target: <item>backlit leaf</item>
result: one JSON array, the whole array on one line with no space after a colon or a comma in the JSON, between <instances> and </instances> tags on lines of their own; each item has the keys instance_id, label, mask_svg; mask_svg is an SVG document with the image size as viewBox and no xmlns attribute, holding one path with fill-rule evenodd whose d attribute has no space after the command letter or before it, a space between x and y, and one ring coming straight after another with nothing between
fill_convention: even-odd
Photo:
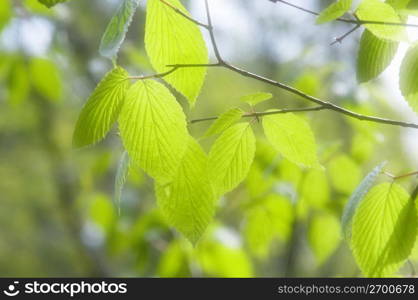
<instances>
[{"instance_id":1,"label":"backlit leaf","mask_svg":"<svg viewBox=\"0 0 418 300\"><path fill-rule=\"evenodd\" d=\"M328 170L331 182L334 188L339 192L346 194L351 194L361 180L362 176L361 170L357 163L350 157L344 154L339 155L334 157L329 163Z\"/></svg>"},{"instance_id":2,"label":"backlit leaf","mask_svg":"<svg viewBox=\"0 0 418 300\"><path fill-rule=\"evenodd\" d=\"M183 110L169 90L163 85L153 80L141 80L137 82L128 90L125 103L120 114L119 123L120 131L123 143L132 161L140 166L143 170L156 179L161 180L170 180L176 172L187 145L188 133L186 127L186 120Z\"/></svg>"},{"instance_id":3,"label":"backlit leaf","mask_svg":"<svg viewBox=\"0 0 418 300\"><path fill-rule=\"evenodd\" d=\"M30 61L29 69L32 82L33 86L37 89L37 91L47 99L51 101L57 101L61 98L62 90L62 85L60 76L59 71L56 66L52 61L40 58L35 58Z\"/></svg>"},{"instance_id":4,"label":"backlit leaf","mask_svg":"<svg viewBox=\"0 0 418 300\"><path fill-rule=\"evenodd\" d=\"M323 10L317 18L316 23L320 24L332 21L342 16L350 9L352 4L352 0L340 0L333 3Z\"/></svg>"},{"instance_id":5,"label":"backlit leaf","mask_svg":"<svg viewBox=\"0 0 418 300\"><path fill-rule=\"evenodd\" d=\"M130 160L127 152L125 151L122 155L120 159L116 173L115 179L114 192L114 200L118 207L118 211L120 214L120 206L122 195L123 189L129 174L130 164Z\"/></svg>"},{"instance_id":6,"label":"backlit leaf","mask_svg":"<svg viewBox=\"0 0 418 300\"><path fill-rule=\"evenodd\" d=\"M59 3L65 2L69 0L37 0L41 3L48 7L51 7Z\"/></svg>"},{"instance_id":7,"label":"backlit leaf","mask_svg":"<svg viewBox=\"0 0 418 300\"><path fill-rule=\"evenodd\" d=\"M400 89L404 97L407 101L410 107L418 114L418 86L417 82L418 74L418 43L414 43L408 50L402 62L399 75L400 81Z\"/></svg>"},{"instance_id":8,"label":"backlit leaf","mask_svg":"<svg viewBox=\"0 0 418 300\"><path fill-rule=\"evenodd\" d=\"M233 108L222 114L215 121L208 129L204 135L204 137L209 137L221 133L239 120L240 120L243 114L242 110L238 108Z\"/></svg>"},{"instance_id":9,"label":"backlit leaf","mask_svg":"<svg viewBox=\"0 0 418 300\"><path fill-rule=\"evenodd\" d=\"M127 80L128 74L124 69L117 67L105 75L101 82L97 86L94 91L85 104L79 116L73 137L73 143L75 147L80 147L96 143L102 139L103 139L117 119L123 103L130 82Z\"/></svg>"},{"instance_id":10,"label":"backlit leaf","mask_svg":"<svg viewBox=\"0 0 418 300\"><path fill-rule=\"evenodd\" d=\"M159 0L147 0L147 11L145 35L145 44L146 50L153 66L157 72L164 72L172 69L166 65L179 64L208 64L208 55L205 43L200 30L197 25L174 11L173 9ZM187 97L191 105L194 105L203 83L206 72L206 67L192 67L179 69L163 78L177 90ZM187 10L183 6L179 0L164 0L169 4L188 14Z\"/></svg>"},{"instance_id":11,"label":"backlit leaf","mask_svg":"<svg viewBox=\"0 0 418 300\"><path fill-rule=\"evenodd\" d=\"M258 93L257 93L246 95L240 98L240 100L253 106L257 105L257 104L270 99L274 96L270 93L264 93L260 92Z\"/></svg>"}]
</instances>

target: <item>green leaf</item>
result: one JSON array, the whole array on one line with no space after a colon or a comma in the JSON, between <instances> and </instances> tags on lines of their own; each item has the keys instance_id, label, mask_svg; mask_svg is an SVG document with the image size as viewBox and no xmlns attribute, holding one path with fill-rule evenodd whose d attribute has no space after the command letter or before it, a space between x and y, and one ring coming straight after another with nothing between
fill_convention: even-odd
<instances>
[{"instance_id":1,"label":"green leaf","mask_svg":"<svg viewBox=\"0 0 418 300\"><path fill-rule=\"evenodd\" d=\"M381 173L383 168L386 164L386 161L377 166L365 177L352 194L345 207L343 213L341 221L342 229L344 237L348 242L351 237L351 231L352 219L355 213L357 208L365 196L374 184L377 178Z\"/></svg>"},{"instance_id":2,"label":"green leaf","mask_svg":"<svg viewBox=\"0 0 418 300\"><path fill-rule=\"evenodd\" d=\"M300 166L309 167L320 168L317 155L317 147L313 133L308 123L303 119L291 113L284 114L268 115L263 117L263 126L266 137L276 150L288 160Z\"/></svg>"},{"instance_id":3,"label":"green leaf","mask_svg":"<svg viewBox=\"0 0 418 300\"><path fill-rule=\"evenodd\" d=\"M153 80L141 80L131 86L128 91L125 103L120 114L119 123L120 131L123 143L132 161L139 165L143 170L156 179L161 180L171 180L172 176L176 173L180 162L186 149L188 134L186 126L186 119L183 110L169 90L163 85Z\"/></svg>"},{"instance_id":4,"label":"green leaf","mask_svg":"<svg viewBox=\"0 0 418 300\"><path fill-rule=\"evenodd\" d=\"M124 40L129 27L136 10L140 0L124 0L119 7L115 14L110 21L102 37L99 49L99 51L102 56L110 58L111 60L115 60L120 47Z\"/></svg>"},{"instance_id":5,"label":"green leaf","mask_svg":"<svg viewBox=\"0 0 418 300\"><path fill-rule=\"evenodd\" d=\"M412 251L417 235L417 212L414 197L410 197L402 187L395 183L383 183L373 188L366 196L357 209L353 219L352 232L352 246L354 256L357 262L365 276L380 277L393 275L405 261Z\"/></svg>"},{"instance_id":6,"label":"green leaf","mask_svg":"<svg viewBox=\"0 0 418 300\"><path fill-rule=\"evenodd\" d=\"M342 16L350 9L352 4L352 0L340 0L333 3L323 10L317 18L316 22L317 24L321 24L332 21Z\"/></svg>"},{"instance_id":7,"label":"green leaf","mask_svg":"<svg viewBox=\"0 0 418 300\"><path fill-rule=\"evenodd\" d=\"M32 83L34 87L42 95L47 99L51 101L56 101L60 100L62 93L62 85L60 76L59 71L54 63L49 60L44 59L40 58L35 58L30 61L29 69Z\"/></svg>"},{"instance_id":8,"label":"green leaf","mask_svg":"<svg viewBox=\"0 0 418 300\"><path fill-rule=\"evenodd\" d=\"M130 164L130 160L127 152L125 151L122 155L120 159L116 173L115 179L114 190L114 200L118 207L118 211L120 214L120 206L122 195L123 189L129 174Z\"/></svg>"},{"instance_id":9,"label":"green leaf","mask_svg":"<svg viewBox=\"0 0 418 300\"><path fill-rule=\"evenodd\" d=\"M11 2L11 0L2 0L0 6L0 31L2 30L5 25L9 22L12 17L13 13Z\"/></svg>"},{"instance_id":10,"label":"green leaf","mask_svg":"<svg viewBox=\"0 0 418 300\"><path fill-rule=\"evenodd\" d=\"M258 93L251 94L241 97L240 100L253 106L257 105L257 104L270 99L274 96L270 93L266 93L260 92Z\"/></svg>"},{"instance_id":11,"label":"green leaf","mask_svg":"<svg viewBox=\"0 0 418 300\"><path fill-rule=\"evenodd\" d=\"M338 219L332 215L323 213L319 215L314 216L311 221L308 228L308 238L309 244L314 254L318 264L323 264L333 253L337 248L340 243L341 239L340 232L340 225Z\"/></svg>"},{"instance_id":12,"label":"green leaf","mask_svg":"<svg viewBox=\"0 0 418 300\"><path fill-rule=\"evenodd\" d=\"M147 12L145 32L145 45L147 53L153 66L157 72L165 72L172 69L166 65L179 64L208 64L208 55L205 43L202 35L197 25L176 12L170 7L158 0L147 0ZM191 68L182 68L163 78L177 90L188 98L190 104L193 106L200 91L206 74L206 67L195 67ZM188 15L187 11L178 0L167 0L165 1Z\"/></svg>"},{"instance_id":13,"label":"green leaf","mask_svg":"<svg viewBox=\"0 0 418 300\"><path fill-rule=\"evenodd\" d=\"M407 101L410 107L418 114L418 86L417 82L418 74L418 43L414 43L408 50L401 64L399 78L400 76L400 89L404 97Z\"/></svg>"},{"instance_id":14,"label":"green leaf","mask_svg":"<svg viewBox=\"0 0 418 300\"><path fill-rule=\"evenodd\" d=\"M49 8L59 3L65 2L69 0L38 0L39 2L43 4Z\"/></svg>"},{"instance_id":15,"label":"green leaf","mask_svg":"<svg viewBox=\"0 0 418 300\"><path fill-rule=\"evenodd\" d=\"M99 83L83 108L79 116L73 137L73 143L75 147L80 147L96 143L102 139L103 139L117 119L123 103L129 85L128 74L124 69L117 67L106 74L100 83Z\"/></svg>"},{"instance_id":16,"label":"green leaf","mask_svg":"<svg viewBox=\"0 0 418 300\"><path fill-rule=\"evenodd\" d=\"M219 194L223 194L235 188L247 175L254 158L256 146L255 145L255 136L249 123L240 123L234 125L223 132L223 134L216 140L211 149L209 156L209 173L210 179Z\"/></svg>"},{"instance_id":17,"label":"green leaf","mask_svg":"<svg viewBox=\"0 0 418 300\"><path fill-rule=\"evenodd\" d=\"M233 108L222 114L216 120L208 129L205 133L203 137L208 137L222 133L223 131L227 129L239 120L240 120L243 114L242 110L238 108Z\"/></svg>"},{"instance_id":18,"label":"green leaf","mask_svg":"<svg viewBox=\"0 0 418 300\"><path fill-rule=\"evenodd\" d=\"M357 163L350 157L344 154L340 154L332 159L329 164L328 169L329 174L331 182L334 188L339 192L346 194L351 194L361 180L362 176L361 170Z\"/></svg>"},{"instance_id":19,"label":"green leaf","mask_svg":"<svg viewBox=\"0 0 418 300\"><path fill-rule=\"evenodd\" d=\"M304 200L311 206L315 208L324 208L329 200L330 196L330 191L328 182L326 174L323 170L312 169L305 175L302 186L301 190L301 194Z\"/></svg>"},{"instance_id":20,"label":"green leaf","mask_svg":"<svg viewBox=\"0 0 418 300\"><path fill-rule=\"evenodd\" d=\"M379 76L389 65L393 59L397 51L399 43L391 41L379 39L369 31L366 29L363 33L361 39L357 59L357 79L359 83L366 82Z\"/></svg>"},{"instance_id":21,"label":"green leaf","mask_svg":"<svg viewBox=\"0 0 418 300\"><path fill-rule=\"evenodd\" d=\"M197 142L190 136L187 145L187 149L181 161L177 172L170 183L156 183L156 192L158 204L170 225L174 227L183 234L195 245L204 232L214 216L215 208L215 198L213 190L208 178L208 171L207 173L208 161L207 156Z\"/></svg>"},{"instance_id":22,"label":"green leaf","mask_svg":"<svg viewBox=\"0 0 418 300\"><path fill-rule=\"evenodd\" d=\"M392 23L400 23L402 22L393 7L389 5L378 0L363 0L359 6L356 12L356 16L361 20L366 21L372 21ZM405 29L403 26L394 26L378 24L363 24L367 29L378 38L395 41L403 41L407 39Z\"/></svg>"}]
</instances>

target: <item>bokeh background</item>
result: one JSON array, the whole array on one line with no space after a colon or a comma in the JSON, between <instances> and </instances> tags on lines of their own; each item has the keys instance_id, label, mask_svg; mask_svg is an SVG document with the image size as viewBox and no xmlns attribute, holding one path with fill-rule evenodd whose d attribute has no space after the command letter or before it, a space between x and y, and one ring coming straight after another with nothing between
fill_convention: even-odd
<instances>
[{"instance_id":1,"label":"bokeh background","mask_svg":"<svg viewBox=\"0 0 418 300\"><path fill-rule=\"evenodd\" d=\"M303 170L278 156L263 138L259 125L255 126L259 139L256 159L247 179L235 190L219 200L215 220L195 248L168 226L156 206L152 181L139 169L132 166L119 208L114 201L114 178L123 150L115 128L106 140L93 147L76 150L71 145L73 129L82 106L99 80L111 67L111 63L97 53L101 36L120 0L74 0L47 10L35 0L0 0L0 276L219 276L223 277L280 276L361 276L347 244L340 237L340 216L346 201L364 175L382 161L388 161L387 171L399 174L417 169L417 131L351 120L331 112L318 112L305 115L313 127L318 142L321 161L326 168L326 172ZM317 27L314 17L284 5L260 0L211 0L212 12L221 51L226 60L252 71L292 85L306 92L360 112L409 121L418 121L398 92L398 68L406 45L402 45L393 64L378 80L359 86L356 82L355 67L360 31L352 35L341 44L330 46L333 39L349 29L347 24L332 23ZM225 70L211 69L195 109L191 112L182 96L177 96L190 119L216 115L235 105L247 109L238 99L245 94L261 91L274 93L274 99L261 108L303 107L309 105L304 100ZM144 48L145 1L142 1L119 55L119 64L135 75L152 73ZM204 20L204 3L200 0L183 1L197 19ZM333 1L288 1L318 11ZM410 261L400 270L403 276L414 275L418 257L415 249ZM199 137L209 124L199 123L189 128L195 137ZM410 191L414 182L406 179L400 183ZM214 140L202 140L207 151ZM418 37L417 31L409 30L411 40Z\"/></svg>"}]
</instances>

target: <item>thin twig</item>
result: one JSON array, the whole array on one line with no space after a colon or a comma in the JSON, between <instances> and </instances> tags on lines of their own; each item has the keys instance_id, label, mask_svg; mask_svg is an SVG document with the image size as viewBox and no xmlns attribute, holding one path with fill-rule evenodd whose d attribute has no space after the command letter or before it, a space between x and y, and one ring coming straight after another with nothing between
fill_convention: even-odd
<instances>
[{"instance_id":1,"label":"thin twig","mask_svg":"<svg viewBox=\"0 0 418 300\"><path fill-rule=\"evenodd\" d=\"M357 25L344 34L339 37L335 38L335 40L330 44L331 46L337 43L342 43L343 40L351 34L361 27L361 25L357 24Z\"/></svg>"},{"instance_id":2,"label":"thin twig","mask_svg":"<svg viewBox=\"0 0 418 300\"><path fill-rule=\"evenodd\" d=\"M170 8L174 10L174 11L188 20L196 24L197 25L205 28L208 29L208 25L201 22L191 17L187 14L171 4L164 0L160 0L160 2L161 2Z\"/></svg>"},{"instance_id":3,"label":"thin twig","mask_svg":"<svg viewBox=\"0 0 418 300\"><path fill-rule=\"evenodd\" d=\"M221 63L223 60L220 54L220 52L215 38L213 25L210 10L208 0L205 0L206 15L207 15L208 29L212 45L215 55L218 61L218 63Z\"/></svg>"}]
</instances>

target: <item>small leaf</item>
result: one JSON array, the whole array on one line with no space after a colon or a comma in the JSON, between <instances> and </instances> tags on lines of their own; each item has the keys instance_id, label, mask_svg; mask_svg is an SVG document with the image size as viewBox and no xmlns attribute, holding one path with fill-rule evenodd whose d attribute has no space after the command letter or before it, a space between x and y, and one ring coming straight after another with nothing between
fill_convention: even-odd
<instances>
[{"instance_id":1,"label":"small leaf","mask_svg":"<svg viewBox=\"0 0 418 300\"><path fill-rule=\"evenodd\" d=\"M414 43L408 50L402 62L399 75L400 79L400 89L403 95L407 101L410 107L418 114L418 87L417 83L418 73L418 43Z\"/></svg>"},{"instance_id":2,"label":"small leaf","mask_svg":"<svg viewBox=\"0 0 418 300\"><path fill-rule=\"evenodd\" d=\"M266 137L276 150L287 159L296 164L306 167L320 168L317 155L317 147L313 133L308 123L301 118L291 113L282 114L270 115L263 117L263 126Z\"/></svg>"},{"instance_id":3,"label":"small leaf","mask_svg":"<svg viewBox=\"0 0 418 300\"><path fill-rule=\"evenodd\" d=\"M418 226L417 221L417 213L415 197L410 197L406 191L399 185L395 183L383 183L373 188L366 196L357 209L353 219L352 232L352 246L354 256L364 275L370 277L380 277L393 275L405 261L411 253L416 239Z\"/></svg>"},{"instance_id":4,"label":"small leaf","mask_svg":"<svg viewBox=\"0 0 418 300\"><path fill-rule=\"evenodd\" d=\"M107 73L100 83L97 86L80 113L73 136L73 143L75 147L80 147L96 143L102 139L103 139L117 119L120 111L130 82L127 80L128 74L124 69L118 67Z\"/></svg>"},{"instance_id":5,"label":"small leaf","mask_svg":"<svg viewBox=\"0 0 418 300\"><path fill-rule=\"evenodd\" d=\"M402 22L400 18L397 14L393 7L379 0L363 0L359 6L356 12L356 16L361 20L366 21L372 21L392 23L400 23ZM365 27L373 34L377 37L383 39L397 41L402 41L407 40L405 29L403 26L394 26L379 24L364 24Z\"/></svg>"},{"instance_id":6,"label":"small leaf","mask_svg":"<svg viewBox=\"0 0 418 300\"><path fill-rule=\"evenodd\" d=\"M204 135L203 137L208 137L219 134L221 133L239 120L240 120L243 114L242 110L238 108L233 108L222 114L216 120L208 129Z\"/></svg>"},{"instance_id":7,"label":"small leaf","mask_svg":"<svg viewBox=\"0 0 418 300\"><path fill-rule=\"evenodd\" d=\"M59 3L65 2L69 0L38 0L39 2L43 4L49 8Z\"/></svg>"},{"instance_id":8,"label":"small leaf","mask_svg":"<svg viewBox=\"0 0 418 300\"><path fill-rule=\"evenodd\" d=\"M129 27L136 10L140 0L124 0L119 7L115 14L110 21L102 37L100 45L99 51L102 56L110 58L111 60L115 60L120 47L124 40Z\"/></svg>"},{"instance_id":9,"label":"small leaf","mask_svg":"<svg viewBox=\"0 0 418 300\"><path fill-rule=\"evenodd\" d=\"M270 99L274 96L270 93L266 93L258 92L260 93L256 93L244 96L240 98L240 100L253 106L257 105L257 104Z\"/></svg>"},{"instance_id":10,"label":"small leaf","mask_svg":"<svg viewBox=\"0 0 418 300\"><path fill-rule=\"evenodd\" d=\"M145 34L145 45L147 53L153 66L157 72L165 72L172 69L166 65L179 64L208 64L208 55L206 46L201 32L197 25L176 12L170 7L159 0L147 0L147 12ZM163 78L178 91L188 98L190 104L193 106L202 86L206 72L206 67L195 67L191 68L182 68ZM188 15L188 12L178 0L164 0L168 3Z\"/></svg>"},{"instance_id":11,"label":"small leaf","mask_svg":"<svg viewBox=\"0 0 418 300\"><path fill-rule=\"evenodd\" d=\"M211 149L209 156L209 175L211 180L219 194L223 194L235 188L247 175L254 158L256 146L255 145L255 138L251 126L247 123L240 123L234 125L223 132L223 134L216 140Z\"/></svg>"},{"instance_id":12,"label":"small leaf","mask_svg":"<svg viewBox=\"0 0 418 300\"><path fill-rule=\"evenodd\" d=\"M114 200L118 207L118 211L120 214L120 205L122 196L122 192L128 176L129 174L130 164L130 160L127 152L125 151L122 155L120 159L116 173L114 188Z\"/></svg>"},{"instance_id":13,"label":"small leaf","mask_svg":"<svg viewBox=\"0 0 418 300\"><path fill-rule=\"evenodd\" d=\"M342 16L350 9L352 4L352 0L340 0L333 3L323 10L317 18L316 22L317 24L321 24L332 21Z\"/></svg>"},{"instance_id":14,"label":"small leaf","mask_svg":"<svg viewBox=\"0 0 418 300\"><path fill-rule=\"evenodd\" d=\"M48 60L39 58L35 58L30 61L29 71L30 69L31 80L33 85L42 96L51 101L57 101L61 98L62 92L62 86L59 71L54 63Z\"/></svg>"},{"instance_id":15,"label":"small leaf","mask_svg":"<svg viewBox=\"0 0 418 300\"><path fill-rule=\"evenodd\" d=\"M128 91L125 103L120 114L119 125L121 135L123 143L132 161L136 163L146 172L151 176L161 181L166 180L171 180L173 175L176 174L179 164L186 148L188 135L185 116L183 110L169 90L163 85L153 80L141 80L132 85Z\"/></svg>"},{"instance_id":16,"label":"small leaf","mask_svg":"<svg viewBox=\"0 0 418 300\"><path fill-rule=\"evenodd\" d=\"M374 184L377 178L381 173L383 168L386 164L386 161L377 166L368 174L364 178L353 193L347 203L344 209L342 217L341 222L344 238L349 241L351 237L351 231L352 219L355 213L357 208L365 196Z\"/></svg>"},{"instance_id":17,"label":"small leaf","mask_svg":"<svg viewBox=\"0 0 418 300\"><path fill-rule=\"evenodd\" d=\"M170 183L156 183L156 192L158 204L169 223L183 234L194 244L198 241L212 219L215 211L215 196L211 185L208 179L207 165L207 156L197 142L190 136L186 151L182 158L177 172Z\"/></svg>"},{"instance_id":18,"label":"small leaf","mask_svg":"<svg viewBox=\"0 0 418 300\"><path fill-rule=\"evenodd\" d=\"M397 51L399 43L391 41L379 39L369 31L366 29L363 33L361 39L357 59L357 79L359 83L366 82L379 76L389 65L393 59Z\"/></svg>"}]
</instances>

